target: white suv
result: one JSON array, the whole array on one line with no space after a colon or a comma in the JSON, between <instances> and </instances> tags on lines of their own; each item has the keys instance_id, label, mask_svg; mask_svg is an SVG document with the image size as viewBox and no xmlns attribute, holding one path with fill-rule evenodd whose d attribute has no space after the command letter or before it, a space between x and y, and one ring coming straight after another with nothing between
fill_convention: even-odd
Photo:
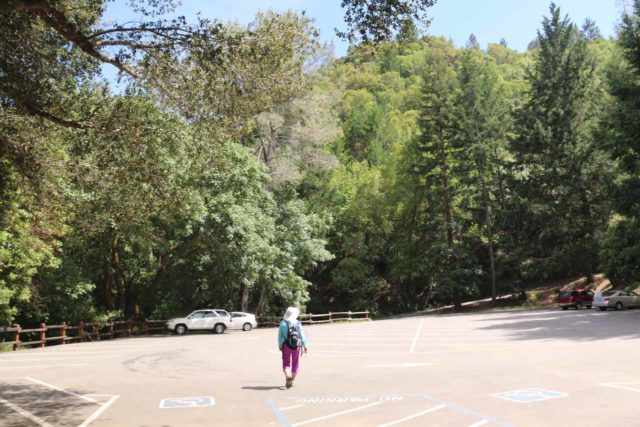
<instances>
[{"instance_id":1,"label":"white suv","mask_svg":"<svg viewBox=\"0 0 640 427\"><path fill-rule=\"evenodd\" d=\"M241 329L244 331L249 331L252 329L257 327L257 323L255 315L249 313L239 312L231 312L231 323L229 326L230 329Z\"/></svg>"},{"instance_id":2,"label":"white suv","mask_svg":"<svg viewBox=\"0 0 640 427\"><path fill-rule=\"evenodd\" d=\"M217 334L221 334L229 327L231 318L230 314L226 310L212 309L204 309L195 311L183 318L176 318L168 320L166 323L167 328L179 335L183 335L190 330L211 330Z\"/></svg>"}]
</instances>

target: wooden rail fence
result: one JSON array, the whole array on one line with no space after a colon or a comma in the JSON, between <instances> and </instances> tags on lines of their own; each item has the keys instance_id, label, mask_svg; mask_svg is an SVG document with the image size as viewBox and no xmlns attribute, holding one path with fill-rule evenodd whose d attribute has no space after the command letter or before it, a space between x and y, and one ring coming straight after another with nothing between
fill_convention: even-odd
<instances>
[{"instance_id":1,"label":"wooden rail fence","mask_svg":"<svg viewBox=\"0 0 640 427\"><path fill-rule=\"evenodd\" d=\"M23 329L18 323L12 327L0 327L0 333L10 336L11 340L0 341L0 344L9 344L14 352L23 347L37 346L42 347L52 344L64 345L68 342L75 342L94 341L139 335L146 335L153 332L164 331L168 332L165 325L166 320L146 320L137 323L132 319L128 320L110 321L105 323L97 322L80 322L76 325L71 325L64 322L58 325L48 325L42 322L38 328ZM303 314L298 317L303 324L318 324L338 322L365 321L372 320L369 311L357 312L332 312L325 314ZM257 318L259 327L277 327L282 318L265 316Z\"/></svg>"},{"instance_id":2,"label":"wooden rail fence","mask_svg":"<svg viewBox=\"0 0 640 427\"><path fill-rule=\"evenodd\" d=\"M43 323L37 328L24 329L18 323L12 327L0 327L0 333L11 336L11 340L0 342L0 344L9 344L14 351L24 347L36 346L43 347L52 344L58 344L63 345L69 342L95 341L103 339L112 339L122 337L145 334L160 330L165 330L165 320L146 320L140 323L135 323L132 318L128 320L110 321L105 323L97 322L81 322L77 325L71 325L64 322L59 325L48 325Z\"/></svg>"},{"instance_id":3,"label":"wooden rail fence","mask_svg":"<svg viewBox=\"0 0 640 427\"><path fill-rule=\"evenodd\" d=\"M346 312L330 312L326 314L302 314L298 317L302 324L318 324L338 322L367 321L372 320L369 311L356 312L348 311ZM258 320L259 326L278 326L283 317L259 317Z\"/></svg>"}]
</instances>

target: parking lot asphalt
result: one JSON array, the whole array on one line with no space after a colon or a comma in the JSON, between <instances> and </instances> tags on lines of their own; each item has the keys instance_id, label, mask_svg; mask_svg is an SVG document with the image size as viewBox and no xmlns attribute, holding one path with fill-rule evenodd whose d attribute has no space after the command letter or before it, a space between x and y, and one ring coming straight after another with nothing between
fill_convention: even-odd
<instances>
[{"instance_id":1,"label":"parking lot asphalt","mask_svg":"<svg viewBox=\"0 0 640 427\"><path fill-rule=\"evenodd\" d=\"M293 389L285 389L275 328L214 334L144 337L68 345L0 354L0 426L291 426L575 426L640 426L640 370L637 366L640 349L640 311L602 312L593 310L569 311L554 310L417 317L352 324L306 326L310 352L301 359L301 372Z\"/></svg>"}]
</instances>

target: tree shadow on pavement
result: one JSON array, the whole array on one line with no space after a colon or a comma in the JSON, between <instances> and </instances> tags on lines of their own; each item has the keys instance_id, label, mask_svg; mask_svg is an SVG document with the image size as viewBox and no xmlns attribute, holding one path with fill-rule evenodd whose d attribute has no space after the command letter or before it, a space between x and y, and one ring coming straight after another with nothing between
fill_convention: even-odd
<instances>
[{"instance_id":1,"label":"tree shadow on pavement","mask_svg":"<svg viewBox=\"0 0 640 427\"><path fill-rule=\"evenodd\" d=\"M591 310L586 310L575 312L549 312L526 315L503 316L498 318L492 317L484 319L477 319L483 322L497 322L476 329L482 331L504 331L506 339L521 340L566 340L580 342L588 342L614 338L625 339L640 339L640 330L637 326L640 322L640 311L604 312L598 312Z\"/></svg>"},{"instance_id":2,"label":"tree shadow on pavement","mask_svg":"<svg viewBox=\"0 0 640 427\"><path fill-rule=\"evenodd\" d=\"M286 390L286 386L243 386L242 389L251 390L263 391L276 390Z\"/></svg>"},{"instance_id":3,"label":"tree shadow on pavement","mask_svg":"<svg viewBox=\"0 0 640 427\"><path fill-rule=\"evenodd\" d=\"M0 383L0 397L8 403L0 403L0 426L24 426L36 424L19 413L16 409L23 410L28 412L52 425L59 426L76 426L80 424L93 412L99 407L95 404L56 390L46 389L34 384L12 384ZM76 393L81 395L85 392L73 390ZM13 411L9 405L13 407Z\"/></svg>"},{"instance_id":4,"label":"tree shadow on pavement","mask_svg":"<svg viewBox=\"0 0 640 427\"><path fill-rule=\"evenodd\" d=\"M517 319L545 319L551 317L556 317L578 315L586 315L595 314L599 312L594 309L584 309L580 311L573 309L566 311L562 311L561 309L555 310L543 309L545 310L524 310L504 311L481 313L473 313L473 315L481 316L484 317L477 320L477 321L482 322L509 321L513 321Z\"/></svg>"}]
</instances>

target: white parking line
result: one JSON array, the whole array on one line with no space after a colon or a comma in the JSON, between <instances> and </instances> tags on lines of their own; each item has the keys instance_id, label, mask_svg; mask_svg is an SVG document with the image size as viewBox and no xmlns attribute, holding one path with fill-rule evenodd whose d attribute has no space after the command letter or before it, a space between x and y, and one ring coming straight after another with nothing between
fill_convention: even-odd
<instances>
[{"instance_id":1,"label":"white parking line","mask_svg":"<svg viewBox=\"0 0 640 427\"><path fill-rule=\"evenodd\" d=\"M442 404L441 404L423 411L410 415L400 419L383 424L382 424L377 427L387 427L398 424L423 415L437 411L446 407L446 405Z\"/></svg>"},{"instance_id":2,"label":"white parking line","mask_svg":"<svg viewBox=\"0 0 640 427\"><path fill-rule=\"evenodd\" d=\"M382 341L386 342L391 341L405 341L407 338L407 336L403 337L391 337L393 338L376 336L372 335L372 336L363 337L363 336L348 337L348 341L366 341L377 342ZM326 341L335 342L335 337L314 337L313 340L314 342L321 341Z\"/></svg>"},{"instance_id":3,"label":"white parking line","mask_svg":"<svg viewBox=\"0 0 640 427\"><path fill-rule=\"evenodd\" d=\"M32 354L24 354L13 356L6 356L0 357L0 361L9 360L19 360L22 356L33 357L39 357L42 359L47 359L50 357L62 356L61 357L67 356L82 355L107 355L117 353L126 353L141 352L145 350L143 349L133 350L117 349L112 350L108 349L102 350L84 351L70 352L63 352ZM158 349L159 352L164 349Z\"/></svg>"},{"instance_id":4,"label":"white parking line","mask_svg":"<svg viewBox=\"0 0 640 427\"><path fill-rule=\"evenodd\" d=\"M37 384L39 384L54 390L73 396L92 403L99 403L98 401L92 398L74 393L60 388L58 387L30 377L25 377L25 380L26 379Z\"/></svg>"},{"instance_id":5,"label":"white parking line","mask_svg":"<svg viewBox=\"0 0 640 427\"><path fill-rule=\"evenodd\" d=\"M145 349L105 349L99 350L81 349L83 350L71 351L46 352L36 352L22 351L14 353L0 357L0 360L9 360L18 359L22 357L39 357L43 358L61 356L81 354L98 354L115 353L124 352L145 351Z\"/></svg>"},{"instance_id":6,"label":"white parking line","mask_svg":"<svg viewBox=\"0 0 640 427\"><path fill-rule=\"evenodd\" d=\"M412 337L414 333L379 333L374 332L370 333L359 333L355 334L346 332L343 335L341 332L341 336L348 337L348 338L361 337L365 338L368 337L405 337L403 338ZM326 338L331 338L331 334L313 334L314 337L319 338L323 337Z\"/></svg>"},{"instance_id":7,"label":"white parking line","mask_svg":"<svg viewBox=\"0 0 640 427\"><path fill-rule=\"evenodd\" d=\"M390 343L386 342L382 340L377 340L379 341L363 342L358 343L357 342L358 346L369 347L391 347ZM326 343L322 343L318 344L324 348L341 348L345 347L349 348L353 348L353 342L348 342L344 343L334 343L330 344Z\"/></svg>"},{"instance_id":8,"label":"white parking line","mask_svg":"<svg viewBox=\"0 0 640 427\"><path fill-rule=\"evenodd\" d=\"M114 402L119 398L119 395L114 395L110 400L105 403L97 410L87 419L78 427L86 427L96 419Z\"/></svg>"},{"instance_id":9,"label":"white parking line","mask_svg":"<svg viewBox=\"0 0 640 427\"><path fill-rule=\"evenodd\" d=\"M346 414L359 411L364 409L378 405L383 403L382 401L378 401L373 403L346 410L320 417L314 418L308 420L293 424L292 427L300 426L327 419Z\"/></svg>"},{"instance_id":10,"label":"white parking line","mask_svg":"<svg viewBox=\"0 0 640 427\"><path fill-rule=\"evenodd\" d=\"M374 348L369 351L359 351L355 352L344 349L338 349L332 346L330 350L314 350L312 354L335 355L341 355L347 357L361 355L406 355L410 354L421 355L449 354L454 353L471 353L486 352L505 351L505 348L511 351L528 351L532 348L539 348L539 344L525 345L524 344L519 346L489 347L483 348L479 346L477 347L468 347L451 350L416 351L412 353L408 352L390 352L378 351ZM277 350L271 352L276 354Z\"/></svg>"},{"instance_id":11,"label":"white parking line","mask_svg":"<svg viewBox=\"0 0 640 427\"><path fill-rule=\"evenodd\" d=\"M103 341L67 344L63 347L58 345L51 347L47 347L41 350L52 350L50 351L67 349L69 350L80 347L86 348L91 347L150 347L159 346L158 342L144 343L143 342L137 343L128 343L118 342L118 340L102 340Z\"/></svg>"},{"instance_id":12,"label":"white parking line","mask_svg":"<svg viewBox=\"0 0 640 427\"><path fill-rule=\"evenodd\" d=\"M88 366L88 364L66 364L62 365L42 365L20 366L0 367L0 371L2 369L24 369L45 368L50 368L67 367Z\"/></svg>"},{"instance_id":13,"label":"white parking line","mask_svg":"<svg viewBox=\"0 0 640 427\"><path fill-rule=\"evenodd\" d=\"M299 405L294 405L278 409L281 411L284 411L301 407L305 406L305 404L297 404Z\"/></svg>"},{"instance_id":14,"label":"white parking line","mask_svg":"<svg viewBox=\"0 0 640 427\"><path fill-rule=\"evenodd\" d=\"M484 420L479 421L469 426L470 427L479 427L489 423L489 420L484 419Z\"/></svg>"},{"instance_id":15,"label":"white parking line","mask_svg":"<svg viewBox=\"0 0 640 427\"><path fill-rule=\"evenodd\" d=\"M120 350L143 350L153 348L164 349L165 347L156 344L150 345L125 345L125 346L106 343L102 345L74 344L68 344L64 346L58 346L42 348L26 349L21 349L20 351L3 353L1 357L19 357L27 353L31 356L41 356L57 354L73 354L76 352L82 352L87 351L91 352L98 351L105 352L103 351Z\"/></svg>"},{"instance_id":16,"label":"white parking line","mask_svg":"<svg viewBox=\"0 0 640 427\"><path fill-rule=\"evenodd\" d=\"M3 404L23 416L29 419L37 424L42 427L53 427L52 425L43 420L27 411L12 403L0 397L0 403Z\"/></svg>"},{"instance_id":17,"label":"white parking line","mask_svg":"<svg viewBox=\"0 0 640 427\"><path fill-rule=\"evenodd\" d=\"M369 355L372 356L377 356L381 353L376 352L353 354L350 352L333 352L329 353L317 351L313 351L314 354L322 354L322 357L338 357L345 358L352 357L361 358L365 357ZM405 355L408 353L398 353L395 355Z\"/></svg>"},{"instance_id":18,"label":"white parking line","mask_svg":"<svg viewBox=\"0 0 640 427\"><path fill-rule=\"evenodd\" d=\"M598 385L609 387L612 388L616 388L629 391L640 392L640 382L621 382L617 383L602 383ZM628 386L632 384L634 384L638 386L636 387L630 387Z\"/></svg>"},{"instance_id":19,"label":"white parking line","mask_svg":"<svg viewBox=\"0 0 640 427\"><path fill-rule=\"evenodd\" d=\"M370 368L383 368L387 367L394 368L392 367L405 368L422 367L426 366L430 366L433 364L429 363L401 363L399 364L378 364L368 365L365 367Z\"/></svg>"},{"instance_id":20,"label":"white parking line","mask_svg":"<svg viewBox=\"0 0 640 427\"><path fill-rule=\"evenodd\" d=\"M406 352L386 352L373 350L371 351L360 351L336 350L314 350L312 354L321 354L326 355L335 354L348 356L349 355L357 356L358 355L406 355Z\"/></svg>"},{"instance_id":21,"label":"white parking line","mask_svg":"<svg viewBox=\"0 0 640 427\"><path fill-rule=\"evenodd\" d=\"M120 345L107 342L95 345L93 344L72 344L49 346L42 348L21 349L16 352L5 353L5 355L18 355L23 352L38 354L48 354L64 352L103 350L115 348L120 349L141 349L157 347L162 348L164 347L157 344Z\"/></svg>"},{"instance_id":22,"label":"white parking line","mask_svg":"<svg viewBox=\"0 0 640 427\"><path fill-rule=\"evenodd\" d=\"M87 356L76 355L72 356L51 357L41 358L31 358L8 360L10 359L0 359L0 363L5 362L13 363L20 362L27 362L40 361L47 360L45 361L56 360L61 360L63 361L69 359L86 359L107 358L111 358L114 356L106 355L100 355L102 356L95 355Z\"/></svg>"},{"instance_id":23,"label":"white parking line","mask_svg":"<svg viewBox=\"0 0 640 427\"><path fill-rule=\"evenodd\" d=\"M423 323L424 319L421 319L417 328L416 333L410 348L410 353L414 353L415 347L417 343L418 339Z\"/></svg>"}]
</instances>

